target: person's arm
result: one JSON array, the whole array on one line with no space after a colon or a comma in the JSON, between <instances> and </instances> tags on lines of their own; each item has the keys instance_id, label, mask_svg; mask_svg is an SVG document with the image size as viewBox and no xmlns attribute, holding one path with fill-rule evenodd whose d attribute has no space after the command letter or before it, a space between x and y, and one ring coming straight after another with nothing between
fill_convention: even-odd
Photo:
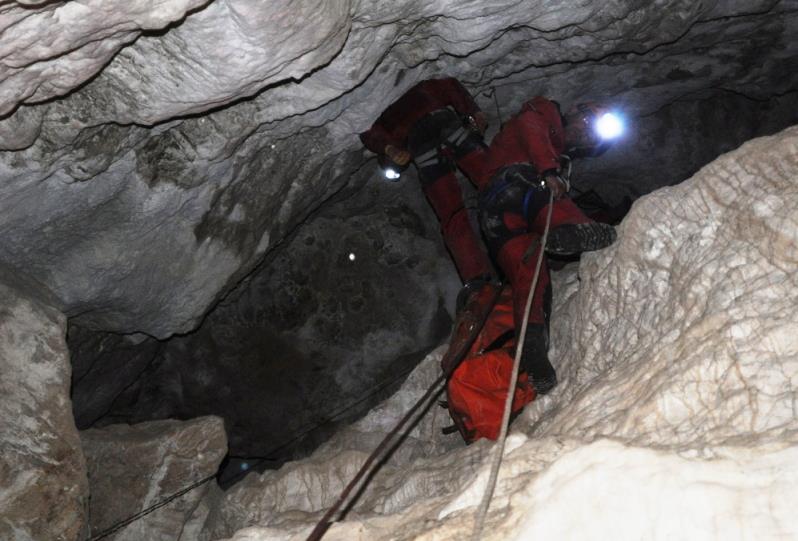
<instances>
[{"instance_id":1,"label":"person's arm","mask_svg":"<svg viewBox=\"0 0 798 541\"><path fill-rule=\"evenodd\" d=\"M551 171L558 172L560 165L560 157L553 145L549 136L549 126L536 112L530 111L522 114L519 119L519 136L528 161L542 174Z\"/></svg>"},{"instance_id":2,"label":"person's arm","mask_svg":"<svg viewBox=\"0 0 798 541\"><path fill-rule=\"evenodd\" d=\"M390 135L379 123L375 123L370 129L360 134L359 136L364 146L369 150L377 154L384 154L386 146L390 145L393 141Z\"/></svg>"},{"instance_id":3,"label":"person's arm","mask_svg":"<svg viewBox=\"0 0 798 541\"><path fill-rule=\"evenodd\" d=\"M379 155L387 155L394 163L403 166L410 162L411 156L407 150L398 147L393 144L393 137L377 123L371 129L359 135L362 142L366 148Z\"/></svg>"},{"instance_id":4,"label":"person's arm","mask_svg":"<svg viewBox=\"0 0 798 541\"><path fill-rule=\"evenodd\" d=\"M536 112L531 111L522 115L520 126L521 131L520 135L528 160L539 172L546 185L553 193L555 200L563 196L569 189L568 183L559 176L560 164L559 154L552 144L549 131L551 127Z\"/></svg>"}]
</instances>

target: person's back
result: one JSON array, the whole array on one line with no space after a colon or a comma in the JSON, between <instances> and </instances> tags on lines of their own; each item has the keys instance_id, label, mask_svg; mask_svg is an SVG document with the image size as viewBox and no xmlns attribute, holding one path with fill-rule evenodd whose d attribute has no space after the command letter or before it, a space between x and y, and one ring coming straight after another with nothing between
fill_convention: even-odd
<instances>
[{"instance_id":1,"label":"person's back","mask_svg":"<svg viewBox=\"0 0 798 541\"><path fill-rule=\"evenodd\" d=\"M565 142L562 122L557 104L543 97L538 96L526 102L518 113L508 120L490 144L487 154L487 164L488 175L492 177L504 166L520 163L529 163L534 166L539 174L560 168L560 155L565 151Z\"/></svg>"},{"instance_id":2,"label":"person's back","mask_svg":"<svg viewBox=\"0 0 798 541\"><path fill-rule=\"evenodd\" d=\"M412 129L420 119L432 112L451 107L461 116L472 115L480 110L466 89L454 77L421 81L409 89L404 94L385 109L369 130L360 134L361 141L370 150L378 154L384 153L387 145L402 149L407 148L407 139Z\"/></svg>"}]
</instances>

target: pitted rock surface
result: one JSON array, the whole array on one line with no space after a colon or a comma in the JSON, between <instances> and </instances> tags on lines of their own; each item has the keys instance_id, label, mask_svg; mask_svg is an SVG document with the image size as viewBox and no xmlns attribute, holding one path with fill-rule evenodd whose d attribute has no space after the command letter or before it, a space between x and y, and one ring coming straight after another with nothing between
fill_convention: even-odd
<instances>
[{"instance_id":1,"label":"pitted rock surface","mask_svg":"<svg viewBox=\"0 0 798 541\"><path fill-rule=\"evenodd\" d=\"M410 174L398 184L374 179L353 195L329 202L285 241L284 246L220 303L195 333L160 342L138 335L96 334L74 325L70 328L69 344L73 351L75 411L78 427L212 414L225 418L231 455L239 457L266 457L275 464L307 454L343 424L364 415L375 403L394 392L411 369L449 334L458 281L418 182Z\"/></svg>"},{"instance_id":2,"label":"pitted rock surface","mask_svg":"<svg viewBox=\"0 0 798 541\"><path fill-rule=\"evenodd\" d=\"M66 322L64 315L46 304L0 282L0 404L0 538L22 541L54 540L61 541L83 541L86 532L88 489L86 466L72 413L69 395L70 375L69 356L65 340Z\"/></svg>"},{"instance_id":3,"label":"pitted rock surface","mask_svg":"<svg viewBox=\"0 0 798 541\"><path fill-rule=\"evenodd\" d=\"M788 502L797 496L793 464L798 454L798 417L793 406L798 388L798 335L793 312L798 300L795 270L798 266L798 130L796 126L775 136L756 139L717 159L679 187L662 189L639 200L620 227L618 242L604 250L584 255L577 271L573 267L554 275L556 303L552 328L552 357L562 379L555 391L530 405L513 424L484 539L564 538L654 539L748 537L786 539L798 534ZM445 436L423 430L410 438L411 457L419 436L430 449L403 467L401 454L383 470L346 520L331 527L329 539L467 539L489 472L486 441L438 456L435 449ZM243 526L230 540L304 539L356 464L361 463L387 425L376 426L365 420L309 458L260 477L253 476L227 493L220 509L228 532ZM423 384L415 380L380 411L386 419L397 416ZM287 497L281 502L259 500L258 493L291 494L302 486L331 487L324 498L314 491L314 500ZM416 373L427 385L435 377L436 356L430 356ZM429 482L457 472L444 483Z\"/></svg>"},{"instance_id":4,"label":"pitted rock surface","mask_svg":"<svg viewBox=\"0 0 798 541\"><path fill-rule=\"evenodd\" d=\"M92 535L97 535L136 513L215 473L227 451L224 427L220 418L204 417L185 421L168 420L130 425L113 425L99 429L81 431L80 438L86 456L91 494L90 512ZM181 496L172 502L148 514L107 537L115 541L162 540L197 541L196 532L204 521L209 509L199 503L208 493L212 495L215 479L204 485Z\"/></svg>"}]
</instances>

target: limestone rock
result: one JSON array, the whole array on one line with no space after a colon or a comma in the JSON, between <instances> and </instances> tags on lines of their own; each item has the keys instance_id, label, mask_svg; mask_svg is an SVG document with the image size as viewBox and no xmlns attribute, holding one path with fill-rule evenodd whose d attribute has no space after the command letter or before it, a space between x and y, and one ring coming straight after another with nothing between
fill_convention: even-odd
<instances>
[{"instance_id":1,"label":"limestone rock","mask_svg":"<svg viewBox=\"0 0 798 541\"><path fill-rule=\"evenodd\" d=\"M280 250L215 308L196 332L163 343L126 335L89 333L75 325L70 328L69 342L75 367L74 399L79 428L86 428L96 421L106 424L211 414L224 417L232 456L267 456L276 463L305 455L333 433L337 425L352 422L397 389L403 378L427 353L447 337L459 281L434 225L436 220L414 178L401 183L374 183L339 201L331 202L295 231ZM286 416L274 416L275 411L291 412ZM365 401L378 388L381 394Z\"/></svg>"},{"instance_id":2,"label":"limestone rock","mask_svg":"<svg viewBox=\"0 0 798 541\"><path fill-rule=\"evenodd\" d=\"M88 467L91 496L90 514L92 534L96 535L120 521L210 475L214 474L227 451L223 425L220 419L211 416L185 421L166 420L132 425L113 425L100 429L90 429L80 433ZM180 497L174 501L121 529L107 538L114 540L195 540L196 522L202 522L208 511L200 503L214 484L214 480ZM182 536L188 532L195 532L190 536ZM187 523L191 526L184 532Z\"/></svg>"},{"instance_id":3,"label":"limestone rock","mask_svg":"<svg viewBox=\"0 0 798 541\"><path fill-rule=\"evenodd\" d=\"M204 5L210 0L175 0L166 2L159 0L114 1L90 0L75 2L42 0L4 2L0 9L0 70L0 116L4 116L21 103L36 103L65 94L100 72L119 50L133 42L145 31L161 29L180 20L190 11Z\"/></svg>"},{"instance_id":4,"label":"limestone rock","mask_svg":"<svg viewBox=\"0 0 798 541\"><path fill-rule=\"evenodd\" d=\"M340 492L384 436L400 419L408 408L419 399L438 375L440 358L445 349L439 348L421 363L405 382L397 393L356 423L340 431L318 449L310 459L285 464L280 470L250 475L226 492L209 522L209 531L214 539L230 535L237 529L254 524L267 525L284 525L326 509L334 502ZM433 493L433 488L465 482L468 477L468 468L458 471L434 471L434 465L446 461L446 452L459 447L459 437L452 435L441 438L440 429L451 424L447 413L434 403L431 410L412 431L407 439L391 458L383 473L390 471L389 479L405 475ZM373 505L388 510L408 504L406 498L418 494L380 485L379 489L370 488L364 496ZM474 444L472 455L479 456L484 446ZM412 465L419 473L406 471Z\"/></svg>"},{"instance_id":5,"label":"limestone rock","mask_svg":"<svg viewBox=\"0 0 798 541\"><path fill-rule=\"evenodd\" d=\"M552 330L552 357L562 382L552 393L528 406L513 426L484 536L485 540L554 538L673 539L748 537L774 539L793 538L798 534L789 503L798 495L793 465L798 455L798 417L793 406L798 392L798 335L793 311L798 302L798 189L798 130L797 126L775 136L757 139L713 162L680 186L660 190L638 201L620 228L618 242L603 251L583 255L577 275L573 268L555 275L556 305ZM333 526L326 538L331 540L462 539L470 535L475 509L488 478L485 441L464 449L414 458L401 467L385 467L346 520ZM329 487L334 493L374 444L345 434L311 458L258 478L253 476L227 494L220 508L227 527L250 526L235 533L232 540L303 539L334 496L288 497L302 486ZM267 502L258 500L254 486L276 495ZM444 436L430 434L430 448ZM382 427L371 425L375 440ZM245 521L257 515L257 525Z\"/></svg>"},{"instance_id":6,"label":"limestone rock","mask_svg":"<svg viewBox=\"0 0 798 541\"><path fill-rule=\"evenodd\" d=\"M206 312L323 201L342 188L366 161L356 134L366 128L387 104L421 79L446 74L462 78L498 127L499 121L490 92L494 87L505 118L532 94L549 94L568 104L578 99L612 97L633 115L650 115L672 101L704 97L711 88L749 95L753 104L779 95L796 100L796 11L791 1L707 2L676 0L655 4L628 2L494 2L489 6L451 1L374 3L319 1L255 3L238 0L218 0L194 10L163 32L144 35L118 52L99 75L66 98L37 106L24 106L0 123L0 148L15 149L0 158L0 230L14 232L0 237L0 260L35 277L55 293L61 310L85 327L123 333L142 332L161 338L193 330ZM100 10L85 18L103 35L100 3L50 2L27 12L33 19L87 5ZM647 155L624 156L623 167L634 171ZM108 21L133 20L125 7ZM93 43L115 50L119 45L110 38ZM131 28L150 28L144 14ZM62 89L72 88L62 77L53 77ZM789 121L774 111L780 129ZM69 55L52 59L68 67ZM688 155L693 139L678 150ZM657 186L682 179L663 177ZM172 2L177 14L187 2ZM17 14L20 7L14 2L7 8ZM150 5L134 1L134 10Z\"/></svg>"},{"instance_id":7,"label":"limestone rock","mask_svg":"<svg viewBox=\"0 0 798 541\"><path fill-rule=\"evenodd\" d=\"M690 180L637 201L620 228L618 242L607 250L582 257L579 291L563 309L552 337L561 365L563 406L554 414L540 420L542 432L549 434L613 435L640 445L674 447L741 444L789 438L795 422L795 376L798 364L794 308L798 302L798 236L796 176L798 169L798 128L791 128L777 135L754 140L706 166Z\"/></svg>"},{"instance_id":8,"label":"limestone rock","mask_svg":"<svg viewBox=\"0 0 798 541\"><path fill-rule=\"evenodd\" d=\"M65 339L65 317L61 313L40 301L21 294L16 290L0 282L0 538L21 541L55 540L62 541L82 541L85 531L87 494L86 467L72 413L69 396L70 370L68 352Z\"/></svg>"}]
</instances>

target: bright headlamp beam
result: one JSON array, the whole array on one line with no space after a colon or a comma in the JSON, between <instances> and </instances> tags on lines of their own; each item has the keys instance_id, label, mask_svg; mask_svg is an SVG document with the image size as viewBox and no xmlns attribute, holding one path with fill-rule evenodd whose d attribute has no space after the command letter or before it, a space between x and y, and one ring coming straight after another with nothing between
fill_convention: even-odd
<instances>
[{"instance_id":1,"label":"bright headlamp beam","mask_svg":"<svg viewBox=\"0 0 798 541\"><path fill-rule=\"evenodd\" d=\"M595 129L598 135L603 139L612 139L621 135L623 131L623 124L619 116L613 113L604 113L595 121Z\"/></svg>"},{"instance_id":2,"label":"bright headlamp beam","mask_svg":"<svg viewBox=\"0 0 798 541\"><path fill-rule=\"evenodd\" d=\"M384 170L384 177L390 180L395 180L399 179L401 175L400 174L399 172L391 168L388 168Z\"/></svg>"}]
</instances>

